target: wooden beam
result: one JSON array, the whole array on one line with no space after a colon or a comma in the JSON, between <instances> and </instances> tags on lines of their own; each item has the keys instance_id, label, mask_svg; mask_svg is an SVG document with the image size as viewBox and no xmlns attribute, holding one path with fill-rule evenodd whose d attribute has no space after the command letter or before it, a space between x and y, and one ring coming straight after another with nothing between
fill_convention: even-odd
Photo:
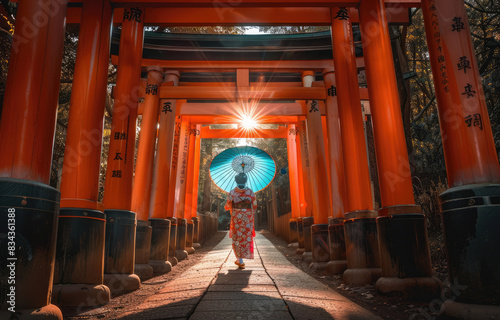
<instances>
[{"instance_id":1,"label":"wooden beam","mask_svg":"<svg viewBox=\"0 0 500 320\"><path fill-rule=\"evenodd\" d=\"M268 100L323 100L327 97L325 88L317 87L308 88L280 87L241 87L237 88L231 87L227 87L214 88L203 86L175 87L170 86L160 86L160 99L193 99L216 100L224 100L235 101L239 99Z\"/></svg>"},{"instance_id":2,"label":"wooden beam","mask_svg":"<svg viewBox=\"0 0 500 320\"><path fill-rule=\"evenodd\" d=\"M225 91L235 91L235 83L231 82L202 82L198 83L188 82L180 82L177 88L183 87L182 91L183 90L195 90L199 87L205 87L205 90L213 91L214 88L221 88ZM259 90L263 88L267 91L271 91L275 88L302 88L301 83L291 82L267 82L263 84L255 82L250 82L250 88L254 88L254 90ZM139 91L138 92L139 98L143 98L145 94L146 79L141 79ZM359 88L361 100L369 100L369 93L367 88ZM164 83L161 88L166 87L172 87L170 83ZM114 99L114 87L112 87L112 91L111 95ZM270 99L260 98L267 100L280 100L278 99ZM297 99L280 99L283 100L299 100ZM320 85L314 88L322 88ZM209 97L204 99L210 99ZM185 89L190 88L192 89Z\"/></svg>"},{"instance_id":3,"label":"wooden beam","mask_svg":"<svg viewBox=\"0 0 500 320\"><path fill-rule=\"evenodd\" d=\"M186 61L170 60L148 59L142 59L142 67L159 66L167 69L176 70L180 72L234 72L238 69L250 69L251 72L264 72L268 71L285 72L300 72L304 70L321 71L326 68L333 68L333 60L309 60L297 61L293 60L269 61ZM364 69L364 59L360 56L357 60L357 65L358 69ZM113 65L117 65L118 61L118 56L113 54L111 61Z\"/></svg>"},{"instance_id":4,"label":"wooden beam","mask_svg":"<svg viewBox=\"0 0 500 320\"><path fill-rule=\"evenodd\" d=\"M229 116L238 117L240 106L236 103L231 103L186 103L182 105L181 114L183 116ZM299 116L304 115L303 109L301 103L296 102L294 103L260 103L255 105L251 111L253 113L258 117L261 116ZM324 114L325 112L324 107L319 110Z\"/></svg>"},{"instance_id":5,"label":"wooden beam","mask_svg":"<svg viewBox=\"0 0 500 320\"><path fill-rule=\"evenodd\" d=\"M193 116L190 118L192 123L201 124L236 124L240 123L239 118L234 116ZM300 117L296 116L263 116L259 118L258 123L265 124L274 124L293 123L297 123Z\"/></svg>"},{"instance_id":6,"label":"wooden beam","mask_svg":"<svg viewBox=\"0 0 500 320\"><path fill-rule=\"evenodd\" d=\"M220 139L239 138L237 139L246 138L287 138L287 131L286 127L280 127L277 129L261 129L257 128L253 129L245 129L240 127L236 129L211 129L208 127L202 127L201 132L201 138L216 138Z\"/></svg>"},{"instance_id":7,"label":"wooden beam","mask_svg":"<svg viewBox=\"0 0 500 320\"><path fill-rule=\"evenodd\" d=\"M111 0L111 3L116 7L130 7L134 6L151 7L215 7L222 11L234 9L236 7L357 7L359 4L359 0L272 0L242 0L238 1L230 0ZM413 6L411 7L420 6L420 0L386 0L386 6Z\"/></svg>"},{"instance_id":8,"label":"wooden beam","mask_svg":"<svg viewBox=\"0 0 500 320\"><path fill-rule=\"evenodd\" d=\"M176 7L150 8L146 8L145 25L169 27L176 26L224 26L247 25L259 26L282 25L318 25L327 26L331 25L331 21L330 8L326 6L318 7L309 6L303 7L253 7L253 8L237 6L234 7L222 9L215 6L210 7L194 8L195 7L183 8ZM408 7L420 7L420 1L413 1L413 5L405 4L397 7L394 3L387 2L387 17L390 24L410 24ZM81 7L70 7L67 11L67 24L79 24L81 20ZM123 18L123 8L115 8L114 17L114 25L121 25ZM357 9L351 8L351 21L355 24L359 23L359 17Z\"/></svg>"}]
</instances>

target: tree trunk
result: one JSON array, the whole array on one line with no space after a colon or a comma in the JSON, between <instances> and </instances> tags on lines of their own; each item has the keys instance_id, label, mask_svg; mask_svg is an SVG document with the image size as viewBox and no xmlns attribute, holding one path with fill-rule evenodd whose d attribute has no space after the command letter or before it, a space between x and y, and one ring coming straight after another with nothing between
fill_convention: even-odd
<instances>
[{"instance_id":1,"label":"tree trunk","mask_svg":"<svg viewBox=\"0 0 500 320\"><path fill-rule=\"evenodd\" d=\"M409 80L405 80L403 74L409 71L406 55L403 50L405 51L406 33L401 34L398 27L390 27L390 31L395 71L397 80L399 97L406 142L409 157L411 172L414 173L415 166L413 156L413 150L411 134L411 113L410 84Z\"/></svg>"}]
</instances>

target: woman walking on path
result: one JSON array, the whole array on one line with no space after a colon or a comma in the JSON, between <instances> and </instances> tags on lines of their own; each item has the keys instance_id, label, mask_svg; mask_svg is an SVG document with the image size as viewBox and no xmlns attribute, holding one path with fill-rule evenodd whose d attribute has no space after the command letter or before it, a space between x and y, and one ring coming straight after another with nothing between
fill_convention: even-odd
<instances>
[{"instance_id":1,"label":"woman walking on path","mask_svg":"<svg viewBox=\"0 0 500 320\"><path fill-rule=\"evenodd\" d=\"M254 223L254 215L256 211L257 205L256 197L254 193L251 189L246 187L247 177L246 173L238 173L235 178L237 187L230 191L225 207L225 210L229 210L231 213L231 220L230 224L229 237L232 238L232 245L235 256L239 259L234 262L240 269L244 269L245 265L243 259L254 259L254 242L253 240L255 236Z\"/></svg>"}]
</instances>

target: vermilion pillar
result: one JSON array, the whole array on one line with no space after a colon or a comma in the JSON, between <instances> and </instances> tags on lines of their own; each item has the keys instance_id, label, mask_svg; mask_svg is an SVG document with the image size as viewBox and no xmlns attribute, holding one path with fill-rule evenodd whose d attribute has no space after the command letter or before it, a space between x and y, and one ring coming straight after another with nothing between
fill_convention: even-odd
<instances>
[{"instance_id":1,"label":"vermilion pillar","mask_svg":"<svg viewBox=\"0 0 500 320\"><path fill-rule=\"evenodd\" d=\"M311 185L311 171L308 136L307 125L305 119L300 121L298 127L300 153L300 157L302 176L302 183L303 197L304 201L301 204L301 209L303 208L304 213L304 217L308 217L313 216L313 208L311 190L309 186ZM308 108L307 107L304 101L304 108Z\"/></svg>"},{"instance_id":2,"label":"vermilion pillar","mask_svg":"<svg viewBox=\"0 0 500 320\"><path fill-rule=\"evenodd\" d=\"M297 142L296 144L297 132L294 124L288 124L287 144L288 162L288 170L289 176L290 192L292 215L292 219L289 220L290 243L296 243L298 248L298 231L297 227L298 219L297 219L300 215L299 181L298 175L297 158Z\"/></svg>"},{"instance_id":3,"label":"vermilion pillar","mask_svg":"<svg viewBox=\"0 0 500 320\"><path fill-rule=\"evenodd\" d=\"M141 257L137 256L134 249L138 241L139 235L143 233L142 227L136 221L136 214L131 209L132 183L133 178L138 98L144 33L143 29L144 13L142 8L126 8L124 12L121 32L116 85L114 92L114 101L112 122L108 155L104 197L104 204L107 221L106 242L106 250L105 279L109 280L113 291L120 291L121 283L129 283L129 274L136 272L134 262L140 261ZM135 230L135 237L125 245L125 237L131 230ZM144 270L138 269L137 274L144 279Z\"/></svg>"},{"instance_id":4,"label":"vermilion pillar","mask_svg":"<svg viewBox=\"0 0 500 320\"><path fill-rule=\"evenodd\" d=\"M160 114L156 155L155 166L151 199L151 205L150 209L152 218L164 218L169 217L168 212L168 195L170 176L174 137L177 106L176 100L170 100L162 99L160 102ZM165 71L165 85L178 85L180 74L176 71Z\"/></svg>"},{"instance_id":5,"label":"vermilion pillar","mask_svg":"<svg viewBox=\"0 0 500 320\"><path fill-rule=\"evenodd\" d=\"M314 100L307 103L307 132L308 148L310 168L310 183L312 203L308 204L313 206L312 210L315 223L324 224L328 222L328 217L331 212L327 177L326 158L322 128L321 115L319 108L318 102ZM314 73L310 72L303 72L302 76L305 87L310 87L314 78Z\"/></svg>"},{"instance_id":6,"label":"vermilion pillar","mask_svg":"<svg viewBox=\"0 0 500 320\"><path fill-rule=\"evenodd\" d=\"M175 129L174 133L172 155L171 159L170 176L170 180L168 192L168 199L167 216L170 217L183 218L183 215L179 216L177 210L178 204L175 203L178 198L178 192L179 188L177 185L177 179L179 176L178 168L179 161L179 157L181 154L181 144L182 130L182 120L183 120L181 116L175 116Z\"/></svg>"},{"instance_id":7,"label":"vermilion pillar","mask_svg":"<svg viewBox=\"0 0 500 320\"><path fill-rule=\"evenodd\" d=\"M22 0L18 2L14 39L12 45L0 130L0 187L2 194L0 201L0 233L11 236L7 227L15 223L15 250L12 257L16 257L15 309L16 315L3 308L11 307L7 302L7 292L1 300L0 318L19 317L52 317L52 319L62 319L62 315L58 308L51 304L51 295L57 230L56 230L60 196L58 191L48 186L50 176L63 48L67 1L50 1ZM0 268L0 287L10 289L8 278L10 271L6 260ZM4 250L13 245L7 237L1 237L0 246ZM45 23L38 23L42 18Z\"/></svg>"},{"instance_id":8,"label":"vermilion pillar","mask_svg":"<svg viewBox=\"0 0 500 320\"><path fill-rule=\"evenodd\" d=\"M299 185L299 189L300 212L299 216L302 217L306 216L306 200L304 184L304 175L305 173L303 169L304 165L302 154L302 140L303 138L300 131L301 123L297 123L295 126L295 133L298 138L296 138L297 161Z\"/></svg>"},{"instance_id":9,"label":"vermilion pillar","mask_svg":"<svg viewBox=\"0 0 500 320\"><path fill-rule=\"evenodd\" d=\"M297 219L300 215L300 210L299 187L298 166L297 162L298 158L297 151L297 142L296 144L297 133L295 124L289 124L288 127L287 145L288 157L288 163L289 173L290 187L292 206L292 217Z\"/></svg>"},{"instance_id":10,"label":"vermilion pillar","mask_svg":"<svg viewBox=\"0 0 500 320\"><path fill-rule=\"evenodd\" d=\"M47 1L43 4L30 0L25 0L20 2L16 20L16 31L13 41L3 108L2 113L2 125L0 129L1 144L0 171L0 176L18 179L24 179L48 184L50 179L51 165L57 106L64 34L65 30L66 1ZM37 19L44 19L45 23L39 23Z\"/></svg>"},{"instance_id":11,"label":"vermilion pillar","mask_svg":"<svg viewBox=\"0 0 500 320\"><path fill-rule=\"evenodd\" d=\"M187 223L186 217L188 216L185 205L187 170L189 155L190 129L190 121L189 117L182 117L178 146L177 163L176 168L172 167L173 173L176 173L175 182L171 185L175 187L175 195L173 203L175 215L177 218L177 228L176 251L175 255L179 261L187 258L187 252L185 249L186 245Z\"/></svg>"},{"instance_id":12,"label":"vermilion pillar","mask_svg":"<svg viewBox=\"0 0 500 320\"><path fill-rule=\"evenodd\" d=\"M192 209L191 214L191 218L193 222L193 248L197 249L201 247L199 243L199 235L200 229L199 219L197 215L199 179L200 171L201 147L201 130L202 126L197 123L196 128L195 150L194 161L194 167L193 186Z\"/></svg>"},{"instance_id":13,"label":"vermilion pillar","mask_svg":"<svg viewBox=\"0 0 500 320\"><path fill-rule=\"evenodd\" d=\"M194 186L194 177L195 157L196 137L201 133L196 131L196 124L191 123L189 131L189 147L186 172L186 180L185 203L185 210L184 217L187 219L191 219L192 215L192 211Z\"/></svg>"},{"instance_id":14,"label":"vermilion pillar","mask_svg":"<svg viewBox=\"0 0 500 320\"><path fill-rule=\"evenodd\" d=\"M307 132L310 168L310 186L313 210L314 224L310 226L311 240L308 239L309 231L307 222L304 226L305 241L311 241L312 258L316 263L321 263L325 265L330 259L328 240L328 218L331 213L330 193L328 179L328 173L326 160L325 145L323 135L321 115L318 102L315 100L307 102L307 107L305 111L307 119ZM314 80L314 72L306 71L302 73L303 86L307 87L311 87Z\"/></svg>"},{"instance_id":15,"label":"vermilion pillar","mask_svg":"<svg viewBox=\"0 0 500 320\"><path fill-rule=\"evenodd\" d=\"M345 178L344 203L345 218L352 219L347 225L347 252L345 251L346 245L344 227L344 219L337 219L332 222L330 228L331 254L332 260L329 264L329 270L333 273L344 273L344 280L349 283L371 282L374 278L380 276L375 219L377 215L373 210L371 187L361 106L355 53L349 12L347 8L331 8L332 22L331 29L335 74L331 68L324 71L324 77L329 96L336 96L338 104L338 123L340 123L343 164ZM350 231L357 230L363 231L356 234ZM348 265L348 270L343 272Z\"/></svg>"},{"instance_id":16,"label":"vermilion pillar","mask_svg":"<svg viewBox=\"0 0 500 320\"><path fill-rule=\"evenodd\" d=\"M175 216L176 212L175 199L176 191L177 169L179 153L179 145L181 133L182 119L179 115L175 116L173 140L170 163L170 176L164 178L169 179L169 186L167 196L168 204L166 210L167 219L169 219L172 223L169 245L169 260L172 265L176 265L179 259L176 257L177 241L177 235L179 228L179 217ZM180 102L177 108L180 109Z\"/></svg>"},{"instance_id":17,"label":"vermilion pillar","mask_svg":"<svg viewBox=\"0 0 500 320\"><path fill-rule=\"evenodd\" d=\"M334 75L333 70L329 70L323 74L324 79L327 92L327 99L325 100L327 129L328 141L329 164L332 206L332 214L333 218L344 218L344 203L346 195L344 172L344 164L342 154L342 146L340 121Z\"/></svg>"},{"instance_id":18,"label":"vermilion pillar","mask_svg":"<svg viewBox=\"0 0 500 320\"><path fill-rule=\"evenodd\" d=\"M192 204L191 217L197 217L198 191L199 177L200 171L201 149L201 125L197 123L196 128L195 144L194 151L194 158L193 163L194 161L193 176L193 189Z\"/></svg>"},{"instance_id":19,"label":"vermilion pillar","mask_svg":"<svg viewBox=\"0 0 500 320\"><path fill-rule=\"evenodd\" d=\"M420 212L420 208L414 205L413 191L400 107L384 1L380 0L361 0L359 10L361 31L372 114L382 208L379 212L381 217L377 219L377 227L382 277L377 282L376 289L384 293L402 291L430 297L439 295L441 285L438 279L432 277L425 218ZM347 237L347 221L345 227Z\"/></svg>"},{"instance_id":20,"label":"vermilion pillar","mask_svg":"<svg viewBox=\"0 0 500 320\"><path fill-rule=\"evenodd\" d=\"M496 182L500 181L500 170L480 76L470 36L470 31L463 1L452 1L446 0L439 4L434 1L427 1L424 7L427 38L430 51L433 73L439 89L435 91L439 107L441 131L445 156L449 186L453 187L470 184Z\"/></svg>"},{"instance_id":21,"label":"vermilion pillar","mask_svg":"<svg viewBox=\"0 0 500 320\"><path fill-rule=\"evenodd\" d=\"M61 207L85 208L102 211L102 207L98 204L98 186L99 181L103 124L109 63L112 14L112 9L109 1L94 1L83 6L82 21L80 25L78 46L74 73L68 124L65 147L61 187Z\"/></svg>"},{"instance_id":22,"label":"vermilion pillar","mask_svg":"<svg viewBox=\"0 0 500 320\"><path fill-rule=\"evenodd\" d=\"M336 88L329 84L334 74L329 73L325 74L325 84L330 90L331 94L338 94L338 100L341 132L342 132L342 148L344 163L346 192L345 213L361 210L373 210L371 187L362 114L355 54L351 23L349 19L334 18L339 13L332 9L332 42L335 70Z\"/></svg>"},{"instance_id":23,"label":"vermilion pillar","mask_svg":"<svg viewBox=\"0 0 500 320\"><path fill-rule=\"evenodd\" d=\"M71 100L62 176L61 189L62 200L58 233L55 273L53 296L61 305L100 305L106 303L110 297L109 288L101 284L108 284L104 276L108 252L105 253L105 241L106 217L103 212L102 205L98 203L98 198L103 122L107 85L112 17L112 9L109 1L95 1L86 3L83 7ZM131 276L132 290L139 287L141 281L135 276ZM128 233L129 242L121 245L133 245L135 230ZM81 294L83 288L85 288L85 294ZM82 267L87 272L80 272ZM129 273L133 274L133 267ZM113 222L109 222L109 228Z\"/></svg>"},{"instance_id":24,"label":"vermilion pillar","mask_svg":"<svg viewBox=\"0 0 500 320\"><path fill-rule=\"evenodd\" d=\"M152 234L149 263L153 268L155 274L167 273L176 262L169 258L169 250L176 250L171 248L169 244L176 231L175 221L167 220L168 200L168 193L173 140L174 138L174 129L176 106L176 102L162 99L155 115L154 124L152 121L149 128L154 131L154 136L158 133L153 183L148 185L152 189L150 199L149 220L153 229ZM177 85L179 77L178 72L166 71L163 85ZM159 127L157 126L158 116L158 111L160 115L159 120ZM152 167L153 163L148 164Z\"/></svg>"},{"instance_id":25,"label":"vermilion pillar","mask_svg":"<svg viewBox=\"0 0 500 320\"><path fill-rule=\"evenodd\" d=\"M382 207L414 204L412 184L401 113L390 40L384 1L378 0L369 1L362 0L360 4L360 26L362 37L367 79L373 123Z\"/></svg>"},{"instance_id":26,"label":"vermilion pillar","mask_svg":"<svg viewBox=\"0 0 500 320\"><path fill-rule=\"evenodd\" d=\"M137 219L147 221L150 214L150 203L153 175L153 168L156 140L160 101L158 93L163 79L163 70L158 67L149 67L146 85L146 92L144 104L144 111L142 116L141 129L139 136L134 182L133 185L131 207L133 211L137 213Z\"/></svg>"},{"instance_id":27,"label":"vermilion pillar","mask_svg":"<svg viewBox=\"0 0 500 320\"><path fill-rule=\"evenodd\" d=\"M480 319L493 318L500 313L500 298L498 290L500 283L500 253L498 249L500 222L496 200L500 194L500 171L480 76L471 39L466 10L463 1L444 1L424 0L422 4L431 64L437 100L443 146L450 189L440 195L443 226L447 250L449 276L455 287L462 288L457 301L447 300L442 309L448 316L459 318L466 314L472 319Z\"/></svg>"},{"instance_id":28,"label":"vermilion pillar","mask_svg":"<svg viewBox=\"0 0 500 320\"><path fill-rule=\"evenodd\" d=\"M321 116L322 127L324 146L325 152L325 156L327 175L326 177L328 185L328 189L332 194L329 195L330 205L331 208L332 206L332 196L333 192L332 192L330 162L329 143L330 143L329 139L328 130L327 117L325 116ZM325 109L326 107L324 101L320 101L318 102L321 108ZM333 213L333 208L332 211Z\"/></svg>"},{"instance_id":29,"label":"vermilion pillar","mask_svg":"<svg viewBox=\"0 0 500 320\"><path fill-rule=\"evenodd\" d=\"M153 169L156 140L158 128L158 121L160 101L159 96L160 86L163 80L163 70L159 67L149 67L145 93L144 110L142 118L136 162L134 182L132 196L132 210L137 212L138 216L137 220L143 225L149 220L152 228L151 244L149 252L149 264L153 269L153 274L158 275L171 271L171 265L168 261L168 246L170 226L170 221L164 219L149 219L151 199L153 175ZM138 255L141 248L136 245L136 251Z\"/></svg>"},{"instance_id":30,"label":"vermilion pillar","mask_svg":"<svg viewBox=\"0 0 500 320\"><path fill-rule=\"evenodd\" d=\"M303 217L310 216L307 211L307 207L306 192L311 191L306 187L305 180L306 174L309 174L309 167L305 168L306 162L303 161L304 157L303 146L304 139L307 143L307 138L305 124L302 120L301 122L295 124L295 128L296 140L297 160L299 188L300 214L297 223L298 243L298 247L296 251L297 254L303 254L305 251L305 244L303 224Z\"/></svg>"},{"instance_id":31,"label":"vermilion pillar","mask_svg":"<svg viewBox=\"0 0 500 320\"><path fill-rule=\"evenodd\" d=\"M194 162L195 160L195 156L196 138L201 132L196 130L196 124L191 124L189 132L189 146L187 166L186 186L185 191L185 209L184 216L187 221L186 244L186 250L189 254L193 254L195 250L193 246L193 237L194 227L192 219L193 192L194 192L193 185L194 187L194 173L193 171L195 166Z\"/></svg>"},{"instance_id":32,"label":"vermilion pillar","mask_svg":"<svg viewBox=\"0 0 500 320\"><path fill-rule=\"evenodd\" d=\"M104 203L106 209L121 210L129 211L131 207L132 185L134 166L134 159L138 95L140 88L140 78L144 31L143 27L144 21L144 14L142 9L134 8L125 10L124 18L121 31L119 59L118 61L116 87L114 93L115 102L114 102L110 144L109 148L105 186Z\"/></svg>"}]
</instances>

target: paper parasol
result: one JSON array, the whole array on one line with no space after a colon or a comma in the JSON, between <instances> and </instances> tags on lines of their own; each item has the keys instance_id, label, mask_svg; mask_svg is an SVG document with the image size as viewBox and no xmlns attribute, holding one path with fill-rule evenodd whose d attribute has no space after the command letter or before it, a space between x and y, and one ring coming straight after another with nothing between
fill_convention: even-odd
<instances>
[{"instance_id":1,"label":"paper parasol","mask_svg":"<svg viewBox=\"0 0 500 320\"><path fill-rule=\"evenodd\" d=\"M226 149L214 158L210 166L210 175L215 184L225 192L229 192L236 187L235 176L238 173L243 172L247 175L248 179L246 186L250 188L253 192L257 192L265 188L273 179L275 175L276 169L275 163L271 156L264 151L255 147L245 146Z\"/></svg>"}]
</instances>

